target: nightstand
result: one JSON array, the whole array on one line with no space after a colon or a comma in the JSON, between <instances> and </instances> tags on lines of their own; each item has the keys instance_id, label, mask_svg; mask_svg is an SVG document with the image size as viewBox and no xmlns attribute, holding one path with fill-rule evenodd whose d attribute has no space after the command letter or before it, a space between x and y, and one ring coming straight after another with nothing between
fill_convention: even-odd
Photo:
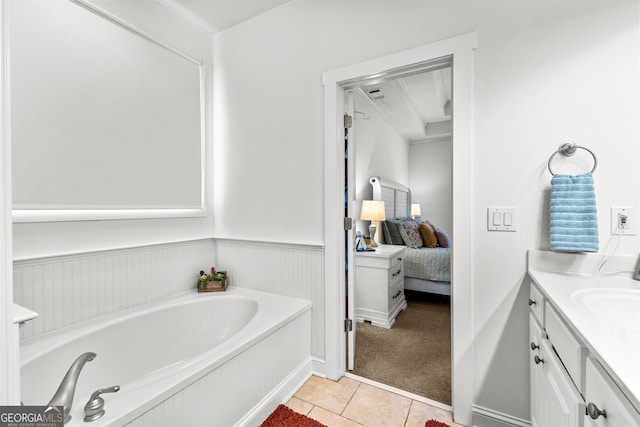
<instances>
[{"instance_id":1,"label":"nightstand","mask_svg":"<svg viewBox=\"0 0 640 427\"><path fill-rule=\"evenodd\" d=\"M399 312L405 309L407 305L404 294L404 259L406 246L394 245L379 245L374 252L356 252L355 261L355 316L357 322L370 321L373 325L391 329Z\"/></svg>"}]
</instances>

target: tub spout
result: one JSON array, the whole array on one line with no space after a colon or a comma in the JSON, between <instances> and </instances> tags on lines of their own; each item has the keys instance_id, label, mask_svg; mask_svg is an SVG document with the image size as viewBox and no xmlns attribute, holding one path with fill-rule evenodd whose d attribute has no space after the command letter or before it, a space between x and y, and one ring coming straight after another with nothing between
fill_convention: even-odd
<instances>
[{"instance_id":1,"label":"tub spout","mask_svg":"<svg viewBox=\"0 0 640 427\"><path fill-rule=\"evenodd\" d=\"M70 412L72 407L74 395L79 375L86 362L93 360L96 356L96 353L91 352L87 352L78 357L73 363L67 372L56 392L48 404L48 406L64 406L64 423L66 424L71 418Z\"/></svg>"}]
</instances>

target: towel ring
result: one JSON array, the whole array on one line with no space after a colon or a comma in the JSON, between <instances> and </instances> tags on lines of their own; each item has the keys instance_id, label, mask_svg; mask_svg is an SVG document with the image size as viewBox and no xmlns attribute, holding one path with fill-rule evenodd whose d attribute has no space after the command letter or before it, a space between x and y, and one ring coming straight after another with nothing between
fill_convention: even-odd
<instances>
[{"instance_id":1,"label":"towel ring","mask_svg":"<svg viewBox=\"0 0 640 427\"><path fill-rule=\"evenodd\" d=\"M588 152L592 155L594 161L594 165L591 171L592 174L596 170L598 161L596 155L589 149L585 147L577 145L573 143L565 143L560 146L550 157L548 161L548 169L552 176L555 175L551 168L551 163L554 157L559 153L565 156L570 156L574 154L578 148L582 149Z\"/></svg>"}]
</instances>

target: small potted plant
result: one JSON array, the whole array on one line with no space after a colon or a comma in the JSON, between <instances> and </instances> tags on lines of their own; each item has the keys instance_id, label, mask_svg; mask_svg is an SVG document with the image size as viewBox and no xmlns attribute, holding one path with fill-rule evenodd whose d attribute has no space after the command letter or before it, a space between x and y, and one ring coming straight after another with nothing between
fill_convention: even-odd
<instances>
[{"instance_id":1,"label":"small potted plant","mask_svg":"<svg viewBox=\"0 0 640 427\"><path fill-rule=\"evenodd\" d=\"M225 291L228 285L227 276L226 271L216 271L214 267L211 267L211 273L207 275L204 271L200 271L197 287L198 292L210 292Z\"/></svg>"}]
</instances>

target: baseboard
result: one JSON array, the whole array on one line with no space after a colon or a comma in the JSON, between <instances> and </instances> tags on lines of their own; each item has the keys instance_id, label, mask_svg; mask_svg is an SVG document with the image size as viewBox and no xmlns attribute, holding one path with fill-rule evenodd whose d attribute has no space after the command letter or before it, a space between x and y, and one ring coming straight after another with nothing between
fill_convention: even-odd
<instances>
[{"instance_id":1,"label":"baseboard","mask_svg":"<svg viewBox=\"0 0 640 427\"><path fill-rule=\"evenodd\" d=\"M472 405L473 423L473 427L530 427L531 425L530 421L522 419L477 405Z\"/></svg>"},{"instance_id":2,"label":"baseboard","mask_svg":"<svg viewBox=\"0 0 640 427\"><path fill-rule=\"evenodd\" d=\"M312 356L312 371L313 375L320 376L318 377L326 378L326 363L325 359L321 359L315 356Z\"/></svg>"},{"instance_id":3,"label":"baseboard","mask_svg":"<svg viewBox=\"0 0 640 427\"><path fill-rule=\"evenodd\" d=\"M289 400L302 385L308 380L312 373L313 358L310 356L295 369L236 424L235 427L257 427L276 409L278 405Z\"/></svg>"}]
</instances>

